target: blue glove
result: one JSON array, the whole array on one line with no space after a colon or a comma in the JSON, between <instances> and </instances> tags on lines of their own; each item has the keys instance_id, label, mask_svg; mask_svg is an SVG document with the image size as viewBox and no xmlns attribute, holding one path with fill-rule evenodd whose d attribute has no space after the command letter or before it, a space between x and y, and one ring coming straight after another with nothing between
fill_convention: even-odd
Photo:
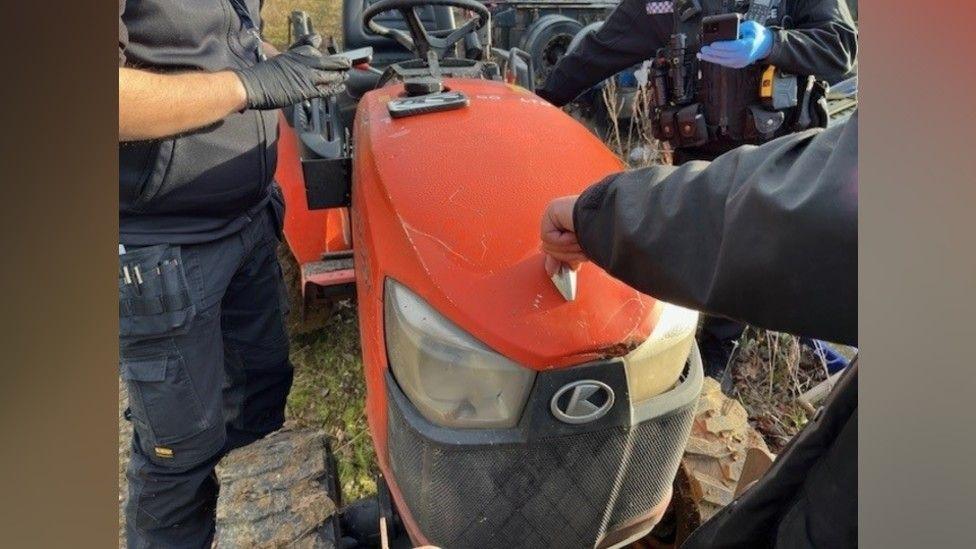
<instances>
[{"instance_id":1,"label":"blue glove","mask_svg":"<svg viewBox=\"0 0 976 549\"><path fill-rule=\"evenodd\" d=\"M773 33L762 25L754 21L749 20L740 24L740 38L732 41L717 41L702 47L698 55L701 60L736 69L745 67L768 56L773 46Z\"/></svg>"}]
</instances>

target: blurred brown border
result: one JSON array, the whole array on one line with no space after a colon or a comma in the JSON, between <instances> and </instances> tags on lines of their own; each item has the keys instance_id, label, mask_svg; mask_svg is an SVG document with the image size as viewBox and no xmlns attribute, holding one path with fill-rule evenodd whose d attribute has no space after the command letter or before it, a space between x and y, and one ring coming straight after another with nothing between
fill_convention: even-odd
<instances>
[{"instance_id":1,"label":"blurred brown border","mask_svg":"<svg viewBox=\"0 0 976 549\"><path fill-rule=\"evenodd\" d=\"M116 64L117 6L104 2L12 2L4 5L0 76L0 152L2 268L0 387L0 547L112 547L117 545L117 299L111 290L117 250L117 105Z\"/></svg>"},{"instance_id":2,"label":"blurred brown border","mask_svg":"<svg viewBox=\"0 0 976 549\"><path fill-rule=\"evenodd\" d=\"M862 547L972 547L976 494L976 365L973 358L976 341L976 157L973 123L975 111L976 72L970 63L976 44L971 23L976 15L976 4L959 0L935 3L923 9L916 1L861 1L860 224L859 327L863 362L860 374L860 530Z\"/></svg>"},{"instance_id":3,"label":"blurred brown border","mask_svg":"<svg viewBox=\"0 0 976 549\"><path fill-rule=\"evenodd\" d=\"M4 10L2 82L2 200L0 211L3 292L0 371L0 487L0 545L11 547L114 547L117 541L116 441L117 303L112 291L117 226L116 157L115 8L111 2L20 3ZM974 433L973 396L976 392L974 300L976 289L976 155L971 146L976 77L968 61L974 47L970 23L976 6L956 0L938 10L903 1L861 2L861 302L861 461L860 530L863 547L957 547L972 531Z\"/></svg>"}]
</instances>

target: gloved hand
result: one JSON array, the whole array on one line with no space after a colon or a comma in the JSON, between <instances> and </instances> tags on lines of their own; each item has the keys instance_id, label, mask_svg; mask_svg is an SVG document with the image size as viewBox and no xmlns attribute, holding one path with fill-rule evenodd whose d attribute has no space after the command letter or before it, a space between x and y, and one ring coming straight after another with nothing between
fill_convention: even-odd
<instances>
[{"instance_id":1,"label":"gloved hand","mask_svg":"<svg viewBox=\"0 0 976 549\"><path fill-rule=\"evenodd\" d=\"M263 110L277 109L316 97L321 97L340 91L348 70L351 65L348 59L335 56L323 56L317 47L322 39L317 35L312 35L299 40L287 50L276 56L247 68L234 70L243 83L247 96L247 108Z\"/></svg>"},{"instance_id":2,"label":"gloved hand","mask_svg":"<svg viewBox=\"0 0 976 549\"><path fill-rule=\"evenodd\" d=\"M731 68L743 68L769 55L773 45L773 32L760 24L752 20L741 23L739 39L730 41L718 41L702 47L698 55L699 59Z\"/></svg>"}]
</instances>

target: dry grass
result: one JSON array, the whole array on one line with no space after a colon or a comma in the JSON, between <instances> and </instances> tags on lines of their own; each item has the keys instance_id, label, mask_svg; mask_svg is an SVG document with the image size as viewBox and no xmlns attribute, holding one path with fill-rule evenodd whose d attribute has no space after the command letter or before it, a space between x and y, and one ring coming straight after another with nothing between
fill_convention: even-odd
<instances>
[{"instance_id":1,"label":"dry grass","mask_svg":"<svg viewBox=\"0 0 976 549\"><path fill-rule=\"evenodd\" d=\"M732 396L741 401L748 413L752 424L764 437L772 452L779 453L789 440L805 426L808 420L806 412L797 400L800 395L828 377L828 373L824 359L807 346L800 345L799 337L750 327L744 333L733 356L732 380L733 384Z\"/></svg>"},{"instance_id":2,"label":"dry grass","mask_svg":"<svg viewBox=\"0 0 976 549\"><path fill-rule=\"evenodd\" d=\"M337 42L341 43L341 24L342 2L338 0L266 0L262 12L264 24L263 32L265 39L280 49L286 47L289 42L289 36L288 19L292 11L299 10L308 12L315 28L323 37L334 36Z\"/></svg>"},{"instance_id":3,"label":"dry grass","mask_svg":"<svg viewBox=\"0 0 976 549\"><path fill-rule=\"evenodd\" d=\"M630 103L618 99L618 85L615 79L609 79L601 90L601 97L609 119L609 131L605 139L607 146L632 168L639 168L653 165L670 163L670 150L666 144L656 140L653 136L650 123L651 117L650 93L646 87L639 87ZM621 120L625 120L627 125L621 126Z\"/></svg>"}]
</instances>

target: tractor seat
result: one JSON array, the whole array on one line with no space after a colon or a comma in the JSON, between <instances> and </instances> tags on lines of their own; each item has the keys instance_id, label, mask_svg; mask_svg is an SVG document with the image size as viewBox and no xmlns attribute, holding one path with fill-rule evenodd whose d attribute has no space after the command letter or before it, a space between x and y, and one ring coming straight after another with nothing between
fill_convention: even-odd
<instances>
[{"instance_id":1,"label":"tractor seat","mask_svg":"<svg viewBox=\"0 0 976 549\"><path fill-rule=\"evenodd\" d=\"M393 63L415 58L415 54L407 51L404 47L391 38L384 37L376 34L363 25L363 13L367 6L374 4L380 0L343 0L343 49L348 50L365 47L373 47L372 66L382 69ZM417 9L421 19L428 31L454 28L454 18L450 8L446 6L426 6ZM378 14L375 21L389 28L407 30L406 24L399 12L392 11Z\"/></svg>"}]
</instances>

